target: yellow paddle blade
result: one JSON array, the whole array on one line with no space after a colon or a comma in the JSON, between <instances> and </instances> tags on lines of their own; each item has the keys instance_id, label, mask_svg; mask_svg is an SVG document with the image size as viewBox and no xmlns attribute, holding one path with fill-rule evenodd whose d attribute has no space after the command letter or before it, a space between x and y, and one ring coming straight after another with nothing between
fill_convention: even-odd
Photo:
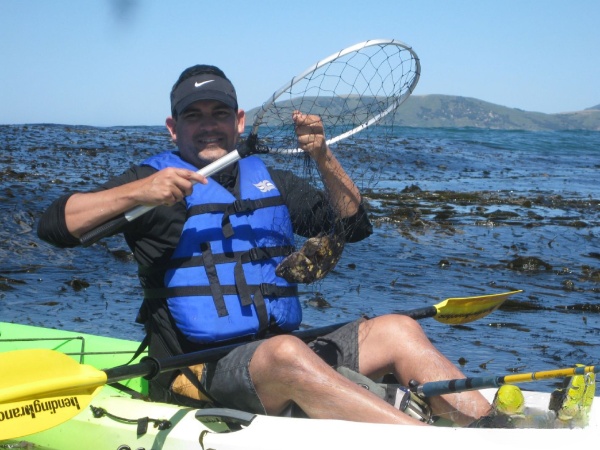
<instances>
[{"instance_id":1,"label":"yellow paddle blade","mask_svg":"<svg viewBox=\"0 0 600 450\"><path fill-rule=\"evenodd\" d=\"M0 441L35 433L55 426L77 415L81 409L86 407L102 386L106 384L106 374L88 365L82 365L64 354L46 349L28 349L4 352L0 356Z\"/></svg>"},{"instance_id":2,"label":"yellow paddle blade","mask_svg":"<svg viewBox=\"0 0 600 450\"><path fill-rule=\"evenodd\" d=\"M484 317L499 308L504 301L511 295L523 292L522 290L517 290L509 292L471 297L457 298L450 298L434 306L438 312L434 317L437 321L447 324L461 324L474 321Z\"/></svg>"},{"instance_id":3,"label":"yellow paddle blade","mask_svg":"<svg viewBox=\"0 0 600 450\"><path fill-rule=\"evenodd\" d=\"M79 414L103 387L99 386L85 394L69 395L46 396L42 398L0 404L0 441L19 438L52 428L63 423Z\"/></svg>"},{"instance_id":4,"label":"yellow paddle blade","mask_svg":"<svg viewBox=\"0 0 600 450\"><path fill-rule=\"evenodd\" d=\"M0 359L0 405L9 402L37 399L43 397L67 395L78 393L92 392L96 387L106 385L106 373L88 365L80 364L71 358L61 353L46 349L28 349L6 352L2 352Z\"/></svg>"}]
</instances>

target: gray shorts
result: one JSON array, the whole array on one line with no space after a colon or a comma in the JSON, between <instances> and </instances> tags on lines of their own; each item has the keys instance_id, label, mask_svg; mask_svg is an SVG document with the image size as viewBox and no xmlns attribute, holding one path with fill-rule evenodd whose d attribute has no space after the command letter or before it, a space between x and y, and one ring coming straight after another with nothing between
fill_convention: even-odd
<instances>
[{"instance_id":1,"label":"gray shorts","mask_svg":"<svg viewBox=\"0 0 600 450\"><path fill-rule=\"evenodd\" d=\"M265 414L265 410L257 394L249 374L249 364L257 347L260 345L261 341L256 341L237 348L215 363L209 363L205 365L202 383L211 397L224 406L255 413ZM358 327L361 320L350 323L327 335L316 339L308 344L325 362L334 368L344 366L358 373Z\"/></svg>"}]
</instances>

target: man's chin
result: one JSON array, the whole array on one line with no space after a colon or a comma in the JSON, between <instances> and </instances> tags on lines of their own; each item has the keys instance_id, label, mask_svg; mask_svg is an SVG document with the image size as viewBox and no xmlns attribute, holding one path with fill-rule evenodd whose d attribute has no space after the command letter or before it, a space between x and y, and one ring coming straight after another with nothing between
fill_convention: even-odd
<instances>
[{"instance_id":1,"label":"man's chin","mask_svg":"<svg viewBox=\"0 0 600 450\"><path fill-rule=\"evenodd\" d=\"M208 164L213 162L219 159L229 153L228 151L221 149L212 149L208 150L204 150L198 154L198 159L204 163L204 164Z\"/></svg>"}]
</instances>

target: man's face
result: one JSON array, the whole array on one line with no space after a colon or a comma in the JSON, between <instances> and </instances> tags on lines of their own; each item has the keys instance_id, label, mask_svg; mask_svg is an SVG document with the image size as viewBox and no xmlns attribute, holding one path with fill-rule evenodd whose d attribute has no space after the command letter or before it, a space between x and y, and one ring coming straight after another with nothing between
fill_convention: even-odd
<instances>
[{"instance_id":1,"label":"man's face","mask_svg":"<svg viewBox=\"0 0 600 450\"><path fill-rule=\"evenodd\" d=\"M245 119L245 114L242 109L237 112L233 109L218 101L208 100L201 100L192 104L181 113L177 119L168 118L166 124L174 141L178 147L184 160L200 168L234 150L237 144L239 136L244 131Z\"/></svg>"}]
</instances>

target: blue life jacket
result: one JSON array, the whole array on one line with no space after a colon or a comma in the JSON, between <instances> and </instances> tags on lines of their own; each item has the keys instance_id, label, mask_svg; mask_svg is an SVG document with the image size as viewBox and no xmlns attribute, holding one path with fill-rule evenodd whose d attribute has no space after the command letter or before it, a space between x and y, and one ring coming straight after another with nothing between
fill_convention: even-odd
<instances>
[{"instance_id":1,"label":"blue life jacket","mask_svg":"<svg viewBox=\"0 0 600 450\"><path fill-rule=\"evenodd\" d=\"M260 336L268 330L291 331L298 328L302 317L296 286L275 275L275 269L281 260L293 251L293 230L288 211L262 160L256 157L248 157L239 161L239 180L240 200L209 177L207 185L195 184L192 194L186 198L187 216L179 242L171 259L165 278L166 289L161 296L167 299L169 309L179 330L192 342L204 344L250 336ZM168 167L184 168L196 171L195 167L182 160L176 152L166 152L148 159L141 164L149 165L159 170Z\"/></svg>"}]
</instances>

